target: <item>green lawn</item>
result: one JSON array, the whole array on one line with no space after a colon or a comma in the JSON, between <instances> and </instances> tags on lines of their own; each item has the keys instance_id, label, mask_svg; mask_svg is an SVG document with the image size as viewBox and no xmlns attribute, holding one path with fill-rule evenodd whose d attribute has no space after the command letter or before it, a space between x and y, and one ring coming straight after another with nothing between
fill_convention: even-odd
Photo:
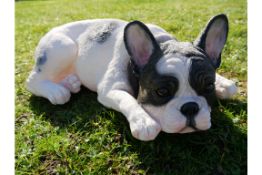
<instances>
[{"instance_id":1,"label":"green lawn","mask_svg":"<svg viewBox=\"0 0 262 175\"><path fill-rule=\"evenodd\" d=\"M191 175L220 174L247 174L247 99L246 83L247 75L247 2L242 0L171 0L167 1L161 0L154 1L98 0L80 0L76 1L60 0L58 1L17 1L15 9L15 44L16 62L15 66L16 88L16 110L15 131L16 137L15 160L16 174L160 174ZM58 25L73 21L94 18L119 18L130 21L135 20L157 24L161 26L181 40L191 41L195 39L210 17L219 13L224 13L228 15L230 24L230 30L226 46L222 57L223 61L219 72L237 81L239 88L239 93L233 100L219 101L219 105L214 108L212 114L212 128L205 132L182 135L161 133L153 142L141 142L132 137L128 124L123 115L102 106L96 101L97 94L83 87L80 93L72 96L70 102L61 106L53 106L45 99L34 96L25 89L25 81L34 64L33 55L35 47L42 36L52 28Z\"/></svg>"}]
</instances>

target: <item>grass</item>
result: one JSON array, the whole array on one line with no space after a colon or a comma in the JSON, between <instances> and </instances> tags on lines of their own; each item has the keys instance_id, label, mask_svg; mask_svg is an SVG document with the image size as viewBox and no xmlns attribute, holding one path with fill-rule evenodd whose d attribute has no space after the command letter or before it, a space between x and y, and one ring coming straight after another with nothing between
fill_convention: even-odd
<instances>
[{"instance_id":1,"label":"grass","mask_svg":"<svg viewBox=\"0 0 262 175\"><path fill-rule=\"evenodd\" d=\"M15 112L16 116L15 127L16 140L15 161L16 174L162 174L194 175L217 174L247 174L247 96L246 86L247 72L247 2L242 0L212 0L208 1L200 0L168 1L158 0L154 1L94 0L87 1L83 0L74 1L61 0L59 1L17 1L15 5L15 49L16 56L15 73L16 93ZM212 110L212 128L205 132L181 135L161 133L154 141L142 142L132 138L127 121L122 114L106 108L96 101L97 94L83 87L80 93L73 95L69 103L61 106L53 106L45 99L34 96L25 89L25 81L34 64L33 55L35 47L42 36L52 28L58 25L73 21L94 18L119 18L130 21L137 19L142 21L156 24L161 26L181 40L191 41L195 39L210 17L219 13L224 13L228 15L230 24L230 30L226 46L223 53L223 61L219 72L236 81L239 87L239 94L232 100L222 101Z\"/></svg>"}]
</instances>

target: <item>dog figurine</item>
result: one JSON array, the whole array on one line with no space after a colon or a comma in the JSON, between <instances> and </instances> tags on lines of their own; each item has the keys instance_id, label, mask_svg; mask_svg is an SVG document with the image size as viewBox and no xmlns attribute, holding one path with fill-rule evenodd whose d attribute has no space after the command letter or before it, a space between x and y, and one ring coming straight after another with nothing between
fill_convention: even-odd
<instances>
[{"instance_id":1,"label":"dog figurine","mask_svg":"<svg viewBox=\"0 0 262 175\"><path fill-rule=\"evenodd\" d=\"M221 59L221 53L227 38L228 30L228 20L225 14L220 14L212 18L194 42L181 42L161 28L155 25L143 23L139 21L128 22L115 19L101 19L77 21L54 28L41 39L35 51L35 59L36 63L26 82L27 89L34 94L46 98L53 104L63 104L69 101L71 93L76 93L80 91L80 86L83 85L98 94L98 101L105 106L121 112L129 122L132 135L137 139L146 141L154 139L161 130L168 133L184 133L207 130L211 127L211 119L210 114L212 101L217 97L221 99L229 98L237 92L237 88L234 82L223 77L215 72L220 65Z\"/></svg>"}]
</instances>

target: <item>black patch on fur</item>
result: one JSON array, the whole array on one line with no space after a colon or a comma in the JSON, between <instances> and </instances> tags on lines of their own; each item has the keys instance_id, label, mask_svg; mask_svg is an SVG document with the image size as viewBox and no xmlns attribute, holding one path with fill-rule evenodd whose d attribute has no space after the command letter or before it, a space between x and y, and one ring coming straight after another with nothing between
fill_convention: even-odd
<instances>
[{"instance_id":1,"label":"black patch on fur","mask_svg":"<svg viewBox=\"0 0 262 175\"><path fill-rule=\"evenodd\" d=\"M136 98L139 103L146 104L144 103L151 104L157 106L162 105L166 103L173 98L178 88L178 80L171 76L158 74L155 67L160 58L163 56L163 52L161 50L159 45L155 39L153 35L147 27L146 25L139 21L133 21L128 24L125 28L124 33L124 38L125 46L130 57L130 61L127 68L128 72L128 78L130 85L132 88L134 93L134 97ZM138 25L146 33L150 40L153 47L153 51L148 60L147 64L143 66L138 66L132 57L132 53L129 44L127 40L127 29L132 25ZM169 93L163 97L159 96L157 93L157 91L162 88L166 88L164 89Z\"/></svg>"},{"instance_id":2,"label":"black patch on fur","mask_svg":"<svg viewBox=\"0 0 262 175\"><path fill-rule=\"evenodd\" d=\"M141 69L138 68L131 59L129 60L131 60L128 66L129 80L131 86L134 92L134 97L137 98L137 101L142 104L151 104L155 106L160 106L165 104L169 101L174 97L179 85L177 78L167 75L162 75L158 73L156 69L156 65L159 60L163 55L162 51L158 50L155 54L152 54L149 60L149 63L147 64ZM164 97L160 97L157 93L157 89L158 90L162 88L168 89L169 95Z\"/></svg>"},{"instance_id":3,"label":"black patch on fur","mask_svg":"<svg viewBox=\"0 0 262 175\"><path fill-rule=\"evenodd\" d=\"M117 24L112 22L113 23L100 24L96 25L91 29L89 34L88 35L88 39L92 41L96 41L97 43L102 44L110 37L113 31L117 26Z\"/></svg>"},{"instance_id":4,"label":"black patch on fur","mask_svg":"<svg viewBox=\"0 0 262 175\"><path fill-rule=\"evenodd\" d=\"M178 81L175 77L167 75L160 75L156 69L156 65L159 60L163 55L163 53L153 35L148 28L144 24L139 21L133 21L126 26L124 32L124 40L126 48L130 56L130 62L128 65L128 72L129 82L134 91L134 95L138 102L142 104L151 104L155 106L160 106L165 104L173 98L175 94L178 89ZM141 66L136 65L134 60L132 57L132 53L128 44L127 39L127 30L130 25L139 25L146 33L150 39L152 43L153 47L153 51L149 59L148 63L141 67ZM164 89L165 93L164 96L159 95L158 91L159 92Z\"/></svg>"},{"instance_id":5,"label":"black patch on fur","mask_svg":"<svg viewBox=\"0 0 262 175\"><path fill-rule=\"evenodd\" d=\"M39 66L44 65L47 60L47 57L46 52L43 52L43 55L37 58L36 65Z\"/></svg>"},{"instance_id":6,"label":"black patch on fur","mask_svg":"<svg viewBox=\"0 0 262 175\"><path fill-rule=\"evenodd\" d=\"M151 104L156 106L160 106L165 104L173 98L175 94L178 89L178 81L175 77L167 75L160 75L157 71L155 66L159 59L163 56L162 52L158 52L158 53L151 56L150 59L149 63L145 65L142 69L138 68L131 58L127 68L128 70L128 79L131 87L134 93L134 96L140 104ZM164 97L160 97L157 93L157 89L158 90L162 88L168 89L169 95Z\"/></svg>"},{"instance_id":7,"label":"black patch on fur","mask_svg":"<svg viewBox=\"0 0 262 175\"><path fill-rule=\"evenodd\" d=\"M42 52L44 53L36 59L36 69L37 73L41 73L42 71L41 67L46 63L47 59L47 57L46 52Z\"/></svg>"},{"instance_id":8,"label":"black patch on fur","mask_svg":"<svg viewBox=\"0 0 262 175\"><path fill-rule=\"evenodd\" d=\"M204 96L210 106L212 106L215 101L216 97L215 90L215 70L214 68L207 59L199 57L193 57L191 62L191 66L189 74L189 82L191 86L196 92L199 96Z\"/></svg>"},{"instance_id":9,"label":"black patch on fur","mask_svg":"<svg viewBox=\"0 0 262 175\"><path fill-rule=\"evenodd\" d=\"M163 105L167 103L174 97L176 92L177 92L179 85L178 79L173 76L165 75L160 75L156 70L155 66L150 65L147 69L141 76L139 82L139 91L137 99L139 103L144 104L151 104L155 106L159 106ZM158 91L162 89L164 89L168 91L168 95L164 96L159 96Z\"/></svg>"},{"instance_id":10,"label":"black patch on fur","mask_svg":"<svg viewBox=\"0 0 262 175\"><path fill-rule=\"evenodd\" d=\"M133 91L133 95L136 99L138 95L139 85L139 70L136 65L135 65L131 59L129 60L131 61L129 61L127 69L128 73L128 77L129 83Z\"/></svg>"}]
</instances>

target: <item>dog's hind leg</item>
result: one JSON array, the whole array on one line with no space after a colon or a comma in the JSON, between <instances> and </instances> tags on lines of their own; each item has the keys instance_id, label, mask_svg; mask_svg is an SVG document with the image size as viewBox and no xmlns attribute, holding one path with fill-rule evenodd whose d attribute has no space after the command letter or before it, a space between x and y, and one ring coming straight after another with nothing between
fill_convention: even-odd
<instances>
[{"instance_id":1,"label":"dog's hind leg","mask_svg":"<svg viewBox=\"0 0 262 175\"><path fill-rule=\"evenodd\" d=\"M237 87L233 81L226 78L218 74L216 74L215 88L217 97L221 99L226 99L230 98L237 93Z\"/></svg>"},{"instance_id":2,"label":"dog's hind leg","mask_svg":"<svg viewBox=\"0 0 262 175\"><path fill-rule=\"evenodd\" d=\"M79 92L81 83L80 81L74 73L75 71L74 64L77 57L78 52L78 48L76 43L70 38L63 34L57 33L49 33L41 39L35 53L36 63L34 68L26 81L27 89L35 95L44 97L48 99L52 104L63 104L69 101L71 95L70 91L74 93Z\"/></svg>"},{"instance_id":3,"label":"dog's hind leg","mask_svg":"<svg viewBox=\"0 0 262 175\"><path fill-rule=\"evenodd\" d=\"M59 83L68 89L73 93L76 93L80 91L81 82L80 81L78 77L74 74L71 74L67 76Z\"/></svg>"}]
</instances>

